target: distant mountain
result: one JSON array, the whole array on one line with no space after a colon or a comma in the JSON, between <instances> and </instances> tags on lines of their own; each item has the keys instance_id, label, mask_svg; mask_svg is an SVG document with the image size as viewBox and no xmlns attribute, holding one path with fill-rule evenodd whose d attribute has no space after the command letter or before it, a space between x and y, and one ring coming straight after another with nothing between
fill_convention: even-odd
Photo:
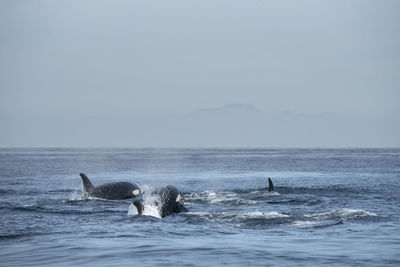
<instances>
[{"instance_id":1,"label":"distant mountain","mask_svg":"<svg viewBox=\"0 0 400 267\"><path fill-rule=\"evenodd\" d=\"M247 116L256 115L258 116L264 114L262 111L253 105L244 103L231 103L233 104L228 104L220 107L208 109L200 109L195 111L191 113L191 115L200 116L223 116L236 115L234 116L241 115L245 115Z\"/></svg>"}]
</instances>

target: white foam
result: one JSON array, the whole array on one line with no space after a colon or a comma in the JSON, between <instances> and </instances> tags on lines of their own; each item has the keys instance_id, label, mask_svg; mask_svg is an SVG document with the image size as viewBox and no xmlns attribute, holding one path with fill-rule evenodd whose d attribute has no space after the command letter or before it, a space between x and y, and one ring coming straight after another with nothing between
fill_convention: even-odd
<instances>
[{"instance_id":1,"label":"white foam","mask_svg":"<svg viewBox=\"0 0 400 267\"><path fill-rule=\"evenodd\" d=\"M154 202L156 199L156 197L152 196L147 196L143 204L144 205L144 209L142 215L155 217L160 218L161 218L159 207L157 205L156 206Z\"/></svg>"},{"instance_id":2,"label":"white foam","mask_svg":"<svg viewBox=\"0 0 400 267\"><path fill-rule=\"evenodd\" d=\"M294 221L292 224L292 226L299 228L309 228L321 226L325 226L327 225L334 224L331 222L327 223L326 221Z\"/></svg>"},{"instance_id":3,"label":"white foam","mask_svg":"<svg viewBox=\"0 0 400 267\"><path fill-rule=\"evenodd\" d=\"M283 214L275 211L267 212L255 211L251 211L249 212L241 212L237 215L240 217L251 217L258 218L256 217L269 218L278 218L289 217L289 215Z\"/></svg>"},{"instance_id":4,"label":"white foam","mask_svg":"<svg viewBox=\"0 0 400 267\"><path fill-rule=\"evenodd\" d=\"M210 215L213 213L205 212L186 212L185 214L191 215L206 216Z\"/></svg>"},{"instance_id":5,"label":"white foam","mask_svg":"<svg viewBox=\"0 0 400 267\"><path fill-rule=\"evenodd\" d=\"M244 199L239 197L238 194L228 191L229 192L208 191L208 190L203 192L195 193L188 197L187 199L190 200L190 198L195 199L205 200L213 204L217 204L227 202L233 202L247 204L256 204L257 202L253 200Z\"/></svg>"},{"instance_id":6,"label":"white foam","mask_svg":"<svg viewBox=\"0 0 400 267\"><path fill-rule=\"evenodd\" d=\"M159 207L154 203L157 202L155 201L160 202L159 197L155 195L149 194L143 194L143 200L142 205L143 203L144 209L142 215L146 216L150 216L158 218L161 218ZM136 206L133 205L133 203L129 206L128 211L128 215L136 215L138 214ZM150 187L146 185L142 187L142 192L150 192L152 191Z\"/></svg>"},{"instance_id":7,"label":"white foam","mask_svg":"<svg viewBox=\"0 0 400 267\"><path fill-rule=\"evenodd\" d=\"M142 215L146 216L150 216L158 218L161 218L159 209L155 204L151 205L144 203L144 209ZM129 216L134 215L138 215L138 212L136 206L133 205L133 203L131 203L128 209L128 214Z\"/></svg>"},{"instance_id":8,"label":"white foam","mask_svg":"<svg viewBox=\"0 0 400 267\"><path fill-rule=\"evenodd\" d=\"M71 194L69 198L70 201L82 200L84 199L84 195L83 195L82 191L79 191L81 190L77 188L72 192L71 193Z\"/></svg>"},{"instance_id":9,"label":"white foam","mask_svg":"<svg viewBox=\"0 0 400 267\"><path fill-rule=\"evenodd\" d=\"M303 216L308 217L326 217L334 215L338 215L337 216L346 218L351 217L357 217L374 216L378 216L375 213L367 211L360 209L351 209L344 208L340 209L334 210L333 211L318 213L306 214Z\"/></svg>"},{"instance_id":10,"label":"white foam","mask_svg":"<svg viewBox=\"0 0 400 267\"><path fill-rule=\"evenodd\" d=\"M337 213L342 216L354 216L358 217L373 216L378 216L375 213L360 209L350 209L342 208L344 209L340 209L336 210Z\"/></svg>"},{"instance_id":11,"label":"white foam","mask_svg":"<svg viewBox=\"0 0 400 267\"><path fill-rule=\"evenodd\" d=\"M237 194L236 194L232 192L218 192L218 193L213 191L209 192L205 191L209 194L205 197L211 202L209 203L219 203L227 201L232 201L236 199L237 199Z\"/></svg>"},{"instance_id":12,"label":"white foam","mask_svg":"<svg viewBox=\"0 0 400 267\"><path fill-rule=\"evenodd\" d=\"M268 196L280 196L280 193L275 191L271 191L273 192L265 192L265 195Z\"/></svg>"},{"instance_id":13,"label":"white foam","mask_svg":"<svg viewBox=\"0 0 400 267\"><path fill-rule=\"evenodd\" d=\"M129 206L128 211L128 215L136 215L138 214L136 206L132 205L134 204L132 202Z\"/></svg>"},{"instance_id":14,"label":"white foam","mask_svg":"<svg viewBox=\"0 0 400 267\"><path fill-rule=\"evenodd\" d=\"M280 193L275 191L265 191L261 193L263 194L262 195L265 197L280 196ZM260 194L260 190L258 190L250 192L250 195L258 195Z\"/></svg>"}]
</instances>

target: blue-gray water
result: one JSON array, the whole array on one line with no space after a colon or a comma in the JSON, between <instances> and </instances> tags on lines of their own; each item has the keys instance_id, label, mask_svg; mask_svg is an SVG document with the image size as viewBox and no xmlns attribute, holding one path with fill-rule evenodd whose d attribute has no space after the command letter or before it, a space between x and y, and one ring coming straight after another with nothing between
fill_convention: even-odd
<instances>
[{"instance_id":1,"label":"blue-gray water","mask_svg":"<svg viewBox=\"0 0 400 267\"><path fill-rule=\"evenodd\" d=\"M400 264L400 149L343 149L335 150L313 149L140 149L0 149L0 266L44 265L149 266L162 265L173 266L190 265L208 266L221 265L278 266L291 265L303 266L327 264L363 266L367 265ZM129 200L82 199L82 182L78 172L86 173L95 185L115 181L132 181L148 192L161 185L174 184L184 193L188 211L163 218L137 215ZM276 193L267 193L267 176L272 177Z\"/></svg>"}]
</instances>

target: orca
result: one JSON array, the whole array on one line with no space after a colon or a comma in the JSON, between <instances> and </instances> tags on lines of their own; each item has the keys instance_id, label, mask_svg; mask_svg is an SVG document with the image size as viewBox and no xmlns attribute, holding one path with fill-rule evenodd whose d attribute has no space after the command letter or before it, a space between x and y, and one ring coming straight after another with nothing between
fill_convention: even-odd
<instances>
[{"instance_id":1,"label":"orca","mask_svg":"<svg viewBox=\"0 0 400 267\"><path fill-rule=\"evenodd\" d=\"M141 192L140 188L135 184L127 182L117 182L104 184L99 186L95 187L84 173L80 173L83 182L84 194L85 197L95 197L105 199L113 200L117 200L133 198L140 196Z\"/></svg>"},{"instance_id":2,"label":"orca","mask_svg":"<svg viewBox=\"0 0 400 267\"><path fill-rule=\"evenodd\" d=\"M274 192L274 186L271 179L270 178L269 176L268 179L268 192Z\"/></svg>"},{"instance_id":3,"label":"orca","mask_svg":"<svg viewBox=\"0 0 400 267\"><path fill-rule=\"evenodd\" d=\"M152 193L159 197L159 201L154 201L154 204L158 207L161 218L163 218L173 213L177 213L184 210L184 198L180 191L176 187L172 185L168 185L157 189ZM132 203L137 209L139 215L141 215L145 208L142 200L137 199Z\"/></svg>"}]
</instances>

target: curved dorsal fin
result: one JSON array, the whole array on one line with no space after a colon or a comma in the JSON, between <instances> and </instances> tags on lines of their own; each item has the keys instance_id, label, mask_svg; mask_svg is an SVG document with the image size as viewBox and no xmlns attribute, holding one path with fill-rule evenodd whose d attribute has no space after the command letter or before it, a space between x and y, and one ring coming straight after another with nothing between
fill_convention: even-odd
<instances>
[{"instance_id":1,"label":"curved dorsal fin","mask_svg":"<svg viewBox=\"0 0 400 267\"><path fill-rule=\"evenodd\" d=\"M93 184L91 182L87 176L83 173L80 173L80 175L82 179L84 188L84 192L91 192L94 188Z\"/></svg>"},{"instance_id":2,"label":"curved dorsal fin","mask_svg":"<svg viewBox=\"0 0 400 267\"><path fill-rule=\"evenodd\" d=\"M268 177L268 181L269 185L268 190L269 192L274 191L274 187L271 179Z\"/></svg>"}]
</instances>

